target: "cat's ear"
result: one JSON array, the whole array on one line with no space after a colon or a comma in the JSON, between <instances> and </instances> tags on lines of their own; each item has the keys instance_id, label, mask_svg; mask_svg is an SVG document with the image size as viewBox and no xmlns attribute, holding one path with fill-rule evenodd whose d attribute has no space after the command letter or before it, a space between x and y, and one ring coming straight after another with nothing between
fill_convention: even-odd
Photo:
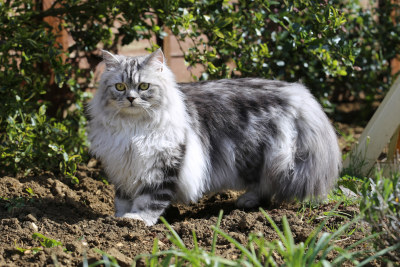
<instances>
[{"instance_id":1,"label":"cat's ear","mask_svg":"<svg viewBox=\"0 0 400 267\"><path fill-rule=\"evenodd\" d=\"M111 53L105 50L102 50L102 54L103 60L106 65L106 68L109 69L114 68L120 63L117 57Z\"/></svg>"},{"instance_id":2,"label":"cat's ear","mask_svg":"<svg viewBox=\"0 0 400 267\"><path fill-rule=\"evenodd\" d=\"M157 71L162 72L165 66L165 58L161 48L160 48L151 54L150 55L146 61L146 64L151 65L155 67Z\"/></svg>"}]
</instances>

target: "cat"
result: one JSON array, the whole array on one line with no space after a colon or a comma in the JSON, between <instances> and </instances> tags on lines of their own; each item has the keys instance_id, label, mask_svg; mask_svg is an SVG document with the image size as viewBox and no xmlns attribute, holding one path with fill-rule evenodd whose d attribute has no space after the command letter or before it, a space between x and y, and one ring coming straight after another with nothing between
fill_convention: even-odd
<instances>
[{"instance_id":1,"label":"cat","mask_svg":"<svg viewBox=\"0 0 400 267\"><path fill-rule=\"evenodd\" d=\"M88 107L89 116L88 135L91 153L100 160L110 181L115 185L116 195L115 200L116 216L142 220L147 225L153 225L171 203L181 202L186 203L195 202L205 194L230 189L247 191L236 200L239 208L250 208L276 201L315 199L323 199L335 184L341 168L341 155L335 131L320 105L307 89L301 84L255 78L241 78L178 84L166 63L163 53L160 49L146 56L130 57L103 52L105 70L101 77L98 90Z\"/></svg>"}]
</instances>

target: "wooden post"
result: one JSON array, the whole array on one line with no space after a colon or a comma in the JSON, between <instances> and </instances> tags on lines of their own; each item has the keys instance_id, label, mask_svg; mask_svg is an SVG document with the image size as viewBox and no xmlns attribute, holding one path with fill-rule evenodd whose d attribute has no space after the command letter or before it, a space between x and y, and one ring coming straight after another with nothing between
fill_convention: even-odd
<instances>
[{"instance_id":1,"label":"wooden post","mask_svg":"<svg viewBox=\"0 0 400 267\"><path fill-rule=\"evenodd\" d=\"M400 153L400 124L394 134L390 140L388 147L387 160L391 163L396 159L397 153Z\"/></svg>"},{"instance_id":2,"label":"wooden post","mask_svg":"<svg viewBox=\"0 0 400 267\"><path fill-rule=\"evenodd\" d=\"M353 157L365 157L365 164L360 168L363 175L368 175L372 169L379 155L392 137L396 130L400 124L400 78L399 76L392 86L384 99L364 130L357 144L350 153L352 153ZM345 169L352 165L351 159L352 157L348 156L343 165Z\"/></svg>"}]
</instances>

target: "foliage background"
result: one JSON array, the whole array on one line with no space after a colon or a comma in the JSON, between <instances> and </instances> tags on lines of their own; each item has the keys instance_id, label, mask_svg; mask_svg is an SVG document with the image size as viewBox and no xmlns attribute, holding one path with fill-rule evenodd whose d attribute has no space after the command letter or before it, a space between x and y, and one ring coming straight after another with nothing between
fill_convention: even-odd
<instances>
[{"instance_id":1,"label":"foliage background","mask_svg":"<svg viewBox=\"0 0 400 267\"><path fill-rule=\"evenodd\" d=\"M149 50L161 46L167 27L179 41L191 40L192 46L185 53L185 60L189 66L202 65L206 71L198 79L211 79L254 76L292 81L301 81L310 87L323 104L327 111L334 112L334 102L359 99L361 91L365 96L364 101L373 101L377 95L385 93L392 81L390 62L400 50L400 26L392 21L391 13L395 8L390 0L380 0L378 8L363 9L357 1L326 1L318 2L306 0L283 1L241 0L232 2L221 0L166 0L134 1L110 0L100 1L56 0L50 9L42 11L42 1L13 1L1 0L0 5L0 65L0 93L3 104L0 108L0 142L1 156L0 169L2 174L33 171L37 168L60 172L74 179L76 164L88 158L86 151L84 104L90 97L87 89L92 77L91 71L100 62L99 47L116 52L119 44L125 45L137 40L156 38ZM73 40L73 44L65 52L56 41L56 35L59 29L53 29L43 20L50 17L59 18ZM90 64L90 69L79 69L79 62L85 59Z\"/></svg>"}]
</instances>

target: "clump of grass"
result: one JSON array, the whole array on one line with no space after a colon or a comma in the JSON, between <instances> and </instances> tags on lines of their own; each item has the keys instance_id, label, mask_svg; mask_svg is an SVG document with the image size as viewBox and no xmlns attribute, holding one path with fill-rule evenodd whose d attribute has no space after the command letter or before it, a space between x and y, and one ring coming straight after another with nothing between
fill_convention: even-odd
<instances>
[{"instance_id":1,"label":"clump of grass","mask_svg":"<svg viewBox=\"0 0 400 267\"><path fill-rule=\"evenodd\" d=\"M248 244L244 245L239 242L220 229L219 226L222 219L222 210L220 213L216 226L212 226L214 233L210 252L199 247L195 233L193 230L193 242L194 248L190 249L185 245L179 236L164 218L160 218L169 230L169 239L173 245L169 250L160 251L158 247L158 240L154 240L153 250L151 254L138 255L135 259L133 266L136 266L136 262L141 259L145 260L146 266L259 266L281 266L282 261L287 266L338 266L347 260L356 266L362 266L386 253L397 249L397 246L392 246L371 255L371 251L360 251L354 249L359 245L365 243L379 235L378 233L367 237L345 248L338 247L334 242L344 234L348 234L349 228L361 219L361 215L341 226L332 233L324 232L323 230L326 220L317 227L309 236L305 242L295 243L293 237L288 221L284 216L282 220L282 230L263 209L259 209L266 218L279 237L279 239L272 241L265 240L265 237L259 234L250 234ZM232 244L239 250L241 254L239 258L235 260L228 259L215 255L217 239L218 234ZM332 251L337 251L337 256L332 260L328 261L328 254Z\"/></svg>"},{"instance_id":2,"label":"clump of grass","mask_svg":"<svg viewBox=\"0 0 400 267\"><path fill-rule=\"evenodd\" d=\"M394 246L400 247L400 173L393 173L388 178L383 176L382 172L377 172L374 179L370 179L364 183L361 193L363 197L360 206L363 211L365 218L372 226L372 232L377 233L381 233L381 237L375 240L375 244L380 248L384 248ZM400 251L394 251L388 254L394 260L400 262Z\"/></svg>"}]
</instances>

